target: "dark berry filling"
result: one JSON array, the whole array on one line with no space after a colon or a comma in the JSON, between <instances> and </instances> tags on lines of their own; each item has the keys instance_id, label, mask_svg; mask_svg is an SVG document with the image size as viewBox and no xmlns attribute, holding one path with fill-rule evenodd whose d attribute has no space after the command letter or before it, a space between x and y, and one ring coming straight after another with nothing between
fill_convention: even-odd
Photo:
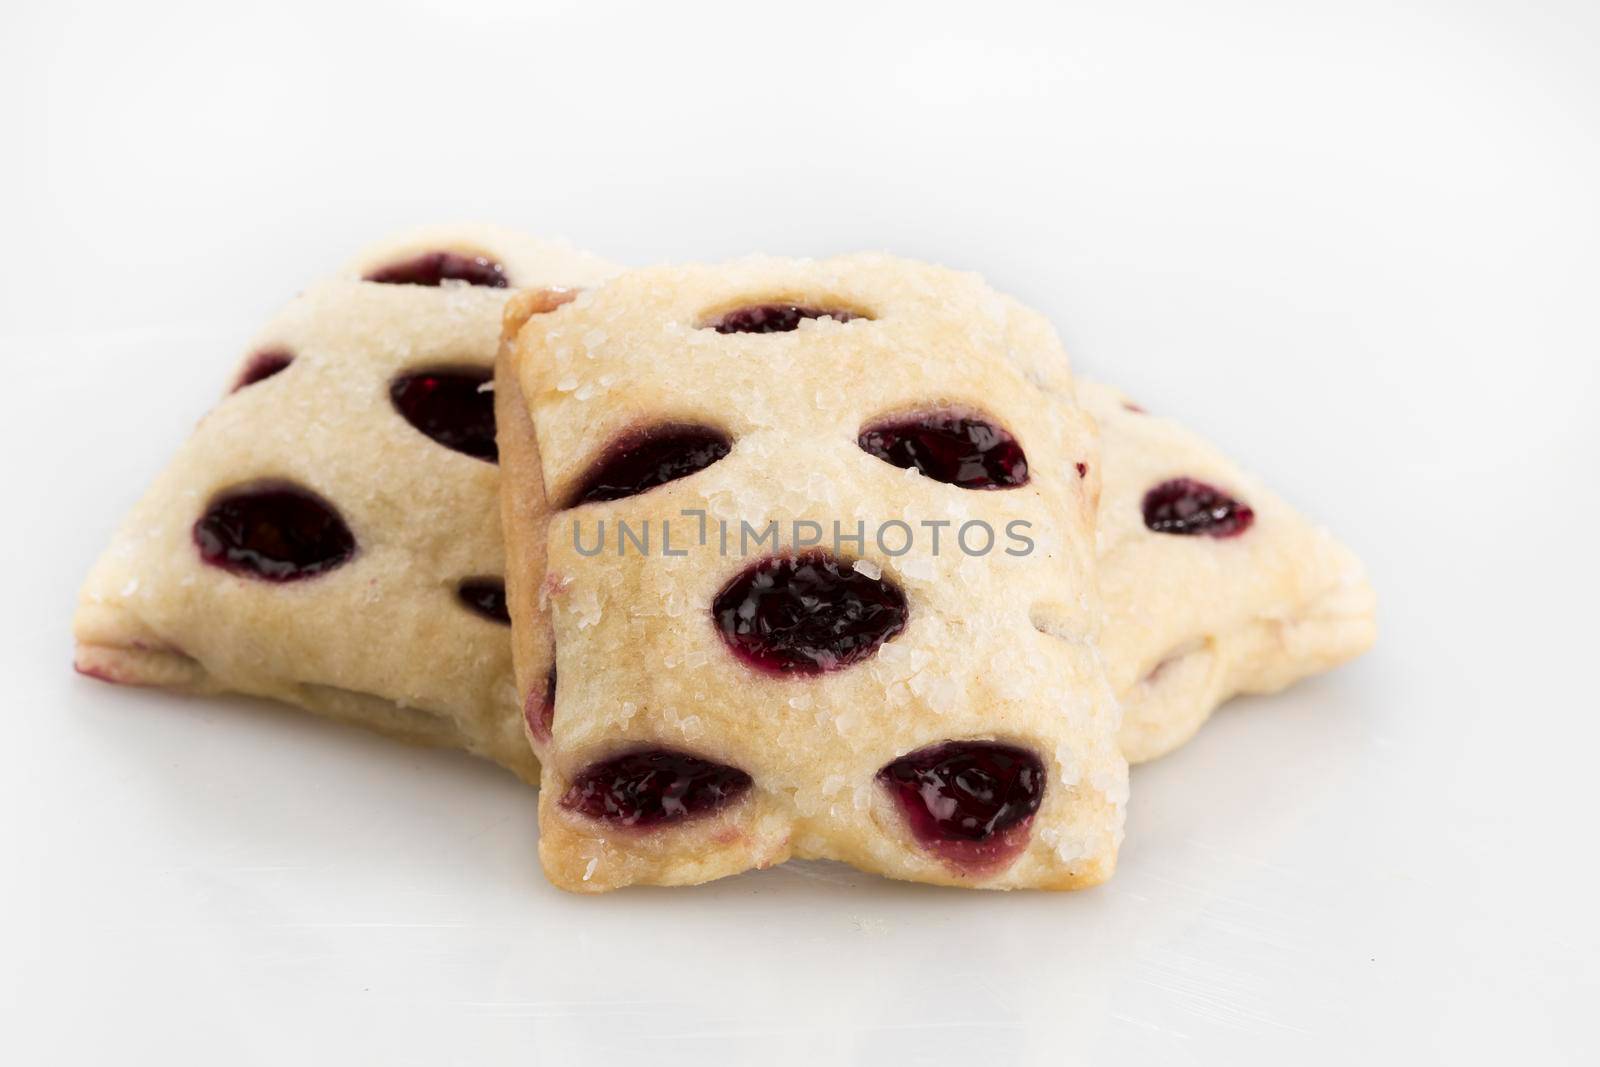
<instances>
[{"instance_id":1,"label":"dark berry filling","mask_svg":"<svg viewBox=\"0 0 1600 1067\"><path fill-rule=\"evenodd\" d=\"M335 568L349 560L356 551L355 538L334 507L304 489L282 483L233 491L214 500L194 525L192 535L203 561L236 574L271 581L288 582L312 577Z\"/></svg>"},{"instance_id":2,"label":"dark berry filling","mask_svg":"<svg viewBox=\"0 0 1600 1067\"><path fill-rule=\"evenodd\" d=\"M503 266L485 257L444 251L423 253L411 259L379 268L367 274L364 279L369 282L437 287L447 281L457 281L476 286L504 288L508 283Z\"/></svg>"},{"instance_id":3,"label":"dark berry filling","mask_svg":"<svg viewBox=\"0 0 1600 1067\"><path fill-rule=\"evenodd\" d=\"M497 578L474 578L464 580L457 586L457 596L462 604L479 615L491 621L508 625L511 621L507 605L504 581Z\"/></svg>"},{"instance_id":4,"label":"dark berry filling","mask_svg":"<svg viewBox=\"0 0 1600 1067\"><path fill-rule=\"evenodd\" d=\"M1010 862L1025 846L1032 817L1039 808L1045 785L1045 769L1036 755L1016 746L986 741L950 741L918 750L885 766L877 776L897 800L916 839L954 866L976 870L992 869Z\"/></svg>"},{"instance_id":5,"label":"dark berry filling","mask_svg":"<svg viewBox=\"0 0 1600 1067\"><path fill-rule=\"evenodd\" d=\"M1088 472L1088 464L1081 462L1077 462L1075 465L1076 472L1080 478L1086 477Z\"/></svg>"},{"instance_id":6,"label":"dark berry filling","mask_svg":"<svg viewBox=\"0 0 1600 1067\"><path fill-rule=\"evenodd\" d=\"M712 603L712 614L722 636L730 648L750 665L776 673L814 674L846 667L873 654L880 645L898 635L905 627L909 609L902 590L886 579L872 579L827 554L809 553L804 555L766 559L746 570L725 586Z\"/></svg>"},{"instance_id":7,"label":"dark berry filling","mask_svg":"<svg viewBox=\"0 0 1600 1067\"><path fill-rule=\"evenodd\" d=\"M1028 483L1028 465L1022 449L1011 433L981 418L947 413L934 413L881 424L862 430L857 444L869 454L900 468L914 469L931 479L969 489L993 489L1018 487Z\"/></svg>"},{"instance_id":8,"label":"dark berry filling","mask_svg":"<svg viewBox=\"0 0 1600 1067\"><path fill-rule=\"evenodd\" d=\"M533 690L529 692L524 705L524 717L529 730L533 737L542 743L549 743L552 737L557 679L557 669L553 664L548 674L544 691Z\"/></svg>"},{"instance_id":9,"label":"dark berry filling","mask_svg":"<svg viewBox=\"0 0 1600 1067\"><path fill-rule=\"evenodd\" d=\"M232 391L236 391L270 378L287 368L293 362L293 356L285 350L270 350L255 354L241 372Z\"/></svg>"},{"instance_id":10,"label":"dark berry filling","mask_svg":"<svg viewBox=\"0 0 1600 1067\"><path fill-rule=\"evenodd\" d=\"M394 407L411 425L436 442L454 450L490 462L497 462L493 393L486 386L492 376L490 370L479 368L451 368L423 371L402 375L391 383L390 394Z\"/></svg>"},{"instance_id":11,"label":"dark berry filling","mask_svg":"<svg viewBox=\"0 0 1600 1067\"><path fill-rule=\"evenodd\" d=\"M840 322L847 322L864 316L838 308L821 308L776 303L742 307L726 313L707 325L722 334L743 333L776 333L796 330L802 320L828 317Z\"/></svg>"},{"instance_id":12,"label":"dark berry filling","mask_svg":"<svg viewBox=\"0 0 1600 1067\"><path fill-rule=\"evenodd\" d=\"M1145 525L1154 532L1184 535L1204 535L1216 538L1229 538L1243 533L1253 524L1255 514L1249 506L1213 486L1188 478L1177 478L1162 483L1149 490L1143 499L1142 508Z\"/></svg>"},{"instance_id":13,"label":"dark berry filling","mask_svg":"<svg viewBox=\"0 0 1600 1067\"><path fill-rule=\"evenodd\" d=\"M608 450L580 487L569 506L618 499L642 493L657 486L691 475L715 463L727 455L731 448L731 441L725 433L704 426L665 425L634 433L619 441Z\"/></svg>"},{"instance_id":14,"label":"dark berry filling","mask_svg":"<svg viewBox=\"0 0 1600 1067\"><path fill-rule=\"evenodd\" d=\"M750 776L741 770L680 752L661 749L624 754L589 766L578 775L560 802L564 808L620 826L645 829L712 812L740 798L752 784Z\"/></svg>"}]
</instances>

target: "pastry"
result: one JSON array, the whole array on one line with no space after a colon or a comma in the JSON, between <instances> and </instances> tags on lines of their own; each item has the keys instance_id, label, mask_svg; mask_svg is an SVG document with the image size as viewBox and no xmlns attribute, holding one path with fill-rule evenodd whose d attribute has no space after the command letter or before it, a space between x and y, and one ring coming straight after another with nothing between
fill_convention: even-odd
<instances>
[{"instance_id":1,"label":"pastry","mask_svg":"<svg viewBox=\"0 0 1600 1067\"><path fill-rule=\"evenodd\" d=\"M133 510L84 584L74 623L77 670L109 681L201 692L232 691L270 697L418 742L465 748L497 760L531 780L537 773L516 718L505 607L490 381L503 304L514 287L594 283L613 271L604 261L569 248L487 229L426 230L368 250L335 277L302 293L262 332L230 381L230 388Z\"/></svg>"},{"instance_id":2,"label":"pastry","mask_svg":"<svg viewBox=\"0 0 1600 1067\"><path fill-rule=\"evenodd\" d=\"M1098 653L1093 526L1101 473L1092 421L1071 402L1072 387L1050 325L968 275L873 254L818 262L771 259L631 272L580 294L521 294L510 302L497 384L509 555L508 588L527 731L542 764L540 853L549 877L564 889L595 892L636 883L691 884L798 857L829 857L893 877L961 886L1075 888L1102 882L1113 870L1127 792L1126 765L1115 741L1119 715Z\"/></svg>"},{"instance_id":3,"label":"pastry","mask_svg":"<svg viewBox=\"0 0 1600 1067\"><path fill-rule=\"evenodd\" d=\"M468 749L537 782L538 769L521 734L509 673L504 615L501 554L495 501L499 479L477 382L492 361L500 311L510 287L593 283L614 270L594 257L499 230L451 228L420 231L373 247L289 306L261 335L230 381L231 392L136 509L85 585L76 623L78 669L106 680L203 692L233 690L269 696L412 740ZM1110 678L1124 706L1121 746L1134 763L1165 754L1189 738L1216 706L1236 692L1268 692L1356 655L1373 642L1372 595L1356 559L1189 431L1139 409L1110 387L1080 382L1076 397L1100 422L1104 457L1098 545L1106 621L1101 639ZM277 468L317 484L360 552L332 573L382 575L375 596L322 592L322 582L269 582L197 566L192 523L217 489ZM1186 479L1230 494L1250 511L1247 528L1236 515L1220 525L1144 519L1144 498L1157 487ZM547 681L525 687L533 729L542 730L553 666L549 642L532 623L519 629L517 662ZM1029 380L1048 397L1060 386L1053 347L1010 352ZM512 546L514 571L543 573L542 523L525 513L522 526L537 535ZM475 368L467 377L396 377L427 353L447 353L452 366ZM544 509L542 485L526 479L507 486L505 505ZM468 413L451 422L428 417L429 404L449 412L452 384ZM428 425L445 448L399 424L395 415ZM761 312L763 328L782 327L790 313L778 307ZM348 498L364 502L359 538L351 531ZM525 299L552 308L573 294L553 291ZM296 373L267 383L299 356ZM427 509L396 506L409 493ZM527 420L526 408L512 404L510 418ZM437 598L453 581L457 599ZM536 599L520 615L534 619Z\"/></svg>"},{"instance_id":4,"label":"pastry","mask_svg":"<svg viewBox=\"0 0 1600 1067\"><path fill-rule=\"evenodd\" d=\"M1101 590L1108 617L1101 637L1108 673L1123 705L1122 748L1131 762L1163 756L1189 739L1218 705L1237 693L1269 693L1359 655L1375 640L1374 596L1358 560L1326 531L1312 524L1196 435L1172 421L1150 414L1110 387L1081 382L1078 397L1101 425L1104 473L1098 532Z\"/></svg>"}]
</instances>

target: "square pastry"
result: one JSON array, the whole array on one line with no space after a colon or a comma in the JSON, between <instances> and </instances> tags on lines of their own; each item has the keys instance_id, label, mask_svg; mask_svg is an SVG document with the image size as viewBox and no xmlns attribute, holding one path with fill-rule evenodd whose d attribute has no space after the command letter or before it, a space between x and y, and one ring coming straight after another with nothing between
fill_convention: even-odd
<instances>
[{"instance_id":1,"label":"square pastry","mask_svg":"<svg viewBox=\"0 0 1600 1067\"><path fill-rule=\"evenodd\" d=\"M514 287L593 283L613 272L609 264L576 250L492 229L425 230L368 250L337 276L302 293L258 335L222 397L129 515L83 586L74 625L77 670L104 680L201 692L232 691L270 697L413 741L465 748L499 761L531 780L538 774L517 719L505 612L491 379L504 302Z\"/></svg>"},{"instance_id":2,"label":"square pastry","mask_svg":"<svg viewBox=\"0 0 1600 1067\"><path fill-rule=\"evenodd\" d=\"M1090 886L1110 876L1121 837L1128 778L1116 738L1119 718L1096 643L1102 612L1094 587L1094 526L1100 471L1093 421L1075 405L1057 340L1047 322L965 274L869 254L818 262L769 259L634 271L576 296L525 293L510 302L497 388L509 559L508 590L528 732L541 761L540 852L550 878L565 889L596 892L636 883L691 884L796 857L829 857L896 878L986 888Z\"/></svg>"},{"instance_id":3,"label":"square pastry","mask_svg":"<svg viewBox=\"0 0 1600 1067\"><path fill-rule=\"evenodd\" d=\"M1122 747L1130 762L1142 762L1168 753L1188 740L1221 702L1238 693L1268 693L1355 657L1373 644L1375 599L1359 560L1325 530L1309 522L1191 431L1145 411L1108 386L1081 383L1077 396L1101 425L1104 481L1098 524L1100 584L1108 616L1101 640L1109 675L1123 705Z\"/></svg>"}]
</instances>

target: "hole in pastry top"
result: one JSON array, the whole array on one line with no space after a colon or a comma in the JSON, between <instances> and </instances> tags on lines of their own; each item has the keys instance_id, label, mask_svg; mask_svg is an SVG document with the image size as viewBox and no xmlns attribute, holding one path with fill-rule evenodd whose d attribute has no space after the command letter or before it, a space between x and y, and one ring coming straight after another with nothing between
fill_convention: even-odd
<instances>
[{"instance_id":1,"label":"hole in pastry top","mask_svg":"<svg viewBox=\"0 0 1600 1067\"><path fill-rule=\"evenodd\" d=\"M797 330L803 320L829 318L842 323L860 320L870 320L875 316L837 301L775 300L744 303L727 310L709 314L700 320L699 329L712 329L721 334L746 333L763 334L789 332Z\"/></svg>"},{"instance_id":2,"label":"hole in pastry top","mask_svg":"<svg viewBox=\"0 0 1600 1067\"><path fill-rule=\"evenodd\" d=\"M563 808L617 827L648 829L712 813L740 799L752 785L752 778L742 770L679 751L662 748L633 751L591 764L576 776L559 803Z\"/></svg>"},{"instance_id":3,"label":"hole in pastry top","mask_svg":"<svg viewBox=\"0 0 1600 1067\"><path fill-rule=\"evenodd\" d=\"M475 577L462 580L457 586L456 595L462 605L479 616L492 622L509 625L511 621L507 604L504 580L497 577Z\"/></svg>"},{"instance_id":4,"label":"hole in pastry top","mask_svg":"<svg viewBox=\"0 0 1600 1067\"><path fill-rule=\"evenodd\" d=\"M289 482L270 481L232 488L216 496L192 527L192 538L203 562L237 575L273 582L288 582L311 578L341 566L356 553L356 539L335 508L316 494Z\"/></svg>"},{"instance_id":5,"label":"hole in pastry top","mask_svg":"<svg viewBox=\"0 0 1600 1067\"><path fill-rule=\"evenodd\" d=\"M1238 536L1250 528L1255 518L1252 507L1211 485L1186 476L1163 481L1146 492L1142 502L1144 525L1153 532L1180 535L1201 535L1222 539Z\"/></svg>"},{"instance_id":6,"label":"hole in pastry top","mask_svg":"<svg viewBox=\"0 0 1600 1067\"><path fill-rule=\"evenodd\" d=\"M1017 746L993 741L947 741L919 749L888 764L878 772L877 779L892 793L917 841L956 869L979 873L991 871L1012 861L1025 847L1032 818L1040 806L1045 786L1045 768L1036 754Z\"/></svg>"},{"instance_id":7,"label":"hole in pastry top","mask_svg":"<svg viewBox=\"0 0 1600 1067\"><path fill-rule=\"evenodd\" d=\"M503 266L487 256L473 253L438 250L423 253L376 268L365 274L363 280L376 283L438 287L448 282L457 282L479 287L504 288L509 284Z\"/></svg>"},{"instance_id":8,"label":"hole in pastry top","mask_svg":"<svg viewBox=\"0 0 1600 1067\"><path fill-rule=\"evenodd\" d=\"M270 378L284 370L293 362L293 355L285 349L271 349L259 352L251 357L239 374L230 392L235 392Z\"/></svg>"},{"instance_id":9,"label":"hole in pastry top","mask_svg":"<svg viewBox=\"0 0 1600 1067\"><path fill-rule=\"evenodd\" d=\"M1029 482L1028 462L1021 446L1010 432L983 414L949 407L889 417L870 424L859 432L858 445L866 453L902 469L913 469L931 479L966 489L1006 489L1024 486Z\"/></svg>"},{"instance_id":10,"label":"hole in pastry top","mask_svg":"<svg viewBox=\"0 0 1600 1067\"><path fill-rule=\"evenodd\" d=\"M568 507L625 498L691 475L712 465L726 456L732 448L732 440L725 432L705 425L682 423L664 423L627 432L611 444L588 472L572 495Z\"/></svg>"},{"instance_id":11,"label":"hole in pastry top","mask_svg":"<svg viewBox=\"0 0 1600 1067\"><path fill-rule=\"evenodd\" d=\"M492 463L498 461L495 427L493 392L487 387L492 378L491 369L475 366L448 366L408 372L395 377L390 385L390 399L397 412L416 429L434 441L455 451Z\"/></svg>"},{"instance_id":12,"label":"hole in pastry top","mask_svg":"<svg viewBox=\"0 0 1600 1067\"><path fill-rule=\"evenodd\" d=\"M883 644L903 632L909 611L904 592L886 577L871 578L825 552L767 558L747 568L728 583L715 598L710 611L724 642L745 664L775 675L813 675L847 667L870 656Z\"/></svg>"}]
</instances>

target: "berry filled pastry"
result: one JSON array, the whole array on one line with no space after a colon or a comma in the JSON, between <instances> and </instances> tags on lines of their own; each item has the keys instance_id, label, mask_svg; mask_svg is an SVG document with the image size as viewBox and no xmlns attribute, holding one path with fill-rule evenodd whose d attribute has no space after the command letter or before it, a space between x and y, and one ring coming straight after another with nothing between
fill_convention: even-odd
<instances>
[{"instance_id":1,"label":"berry filled pastry","mask_svg":"<svg viewBox=\"0 0 1600 1067\"><path fill-rule=\"evenodd\" d=\"M1194 434L1168 420L1150 415L1108 387L1081 383L1077 396L1101 426L1105 481L1099 518L1100 585L1108 616L1101 643L1110 677L1123 703L1122 748L1131 762L1159 757L1186 742L1220 703L1239 692L1269 693L1361 654L1375 639L1374 596L1358 560L1323 529L1314 526Z\"/></svg>"},{"instance_id":2,"label":"berry filled pastry","mask_svg":"<svg viewBox=\"0 0 1600 1067\"><path fill-rule=\"evenodd\" d=\"M531 779L537 774L516 717L504 596L491 378L503 306L513 287L594 283L613 271L608 264L572 249L489 230L431 230L367 251L342 274L299 295L261 334L232 378L231 387L131 513L85 582L74 624L79 671L112 682L206 692L228 690L274 698L414 741L466 748L494 759Z\"/></svg>"},{"instance_id":3,"label":"berry filled pastry","mask_svg":"<svg viewBox=\"0 0 1600 1067\"><path fill-rule=\"evenodd\" d=\"M1077 888L1102 882L1113 870L1128 788L1115 704L1098 652L1093 525L1101 471L1092 421L1074 405L1064 369L1044 390L1032 366L1066 366L1049 324L969 275L875 255L816 262L769 259L639 271L578 294L526 294L511 301L498 381L511 606L527 731L542 763L540 855L558 886L592 893L636 883L692 884L797 857L833 858L897 878L979 888Z\"/></svg>"}]
</instances>

